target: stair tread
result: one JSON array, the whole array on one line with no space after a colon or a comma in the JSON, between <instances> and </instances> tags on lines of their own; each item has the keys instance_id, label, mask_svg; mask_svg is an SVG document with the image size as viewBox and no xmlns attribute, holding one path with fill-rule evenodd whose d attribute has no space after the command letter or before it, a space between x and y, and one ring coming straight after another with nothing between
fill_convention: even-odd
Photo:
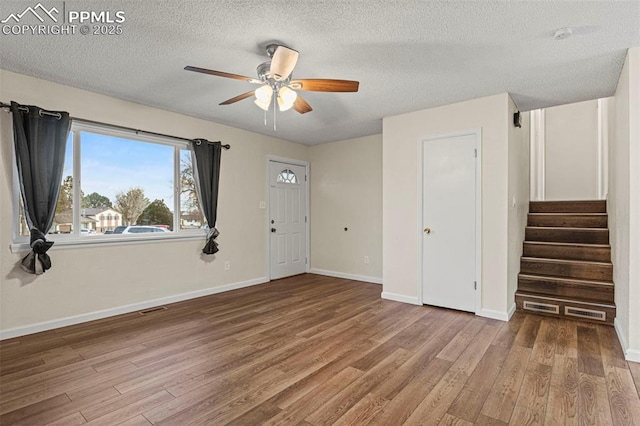
<instances>
[{"instance_id":1,"label":"stair tread","mask_svg":"<svg viewBox=\"0 0 640 426\"><path fill-rule=\"evenodd\" d=\"M530 215L540 216L544 215L553 216L565 216L569 215L580 216L589 216L587 217L596 216L600 216L600 217L609 215L607 214L609 213L599 213L579 212L533 212L528 214Z\"/></svg>"},{"instance_id":2,"label":"stair tread","mask_svg":"<svg viewBox=\"0 0 640 426\"><path fill-rule=\"evenodd\" d=\"M531 257L527 257L523 256L520 260L535 261L540 261L556 263L582 264L596 265L601 266L613 266L612 262L607 262L591 261L583 260L561 259L553 258Z\"/></svg>"},{"instance_id":3,"label":"stair tread","mask_svg":"<svg viewBox=\"0 0 640 426\"><path fill-rule=\"evenodd\" d=\"M608 228L603 227L601 228L576 227L565 227L543 226L528 226L527 224L526 228L532 229L551 230L569 230L576 231L574 230L585 231L592 231L601 232L608 231Z\"/></svg>"},{"instance_id":4,"label":"stair tread","mask_svg":"<svg viewBox=\"0 0 640 426\"><path fill-rule=\"evenodd\" d=\"M598 204L606 202L606 200L595 199L583 199L579 200L542 200L530 201L531 203L542 204L552 204L550 203L558 204L563 203L567 204L578 203L598 203Z\"/></svg>"},{"instance_id":5,"label":"stair tread","mask_svg":"<svg viewBox=\"0 0 640 426\"><path fill-rule=\"evenodd\" d=\"M591 285L595 285L611 287L615 286L614 282L610 281L588 280L576 278L562 277L547 275L530 274L524 273L519 273L518 276L519 277L544 281L553 281L572 282L580 284Z\"/></svg>"},{"instance_id":6,"label":"stair tread","mask_svg":"<svg viewBox=\"0 0 640 426\"><path fill-rule=\"evenodd\" d=\"M581 243L559 242L555 242L549 241L551 242L539 241L529 241L525 240L524 242L525 244L544 245L562 246L569 247L574 247L597 248L611 248L610 244L597 244ZM590 228L593 229L595 228Z\"/></svg>"},{"instance_id":7,"label":"stair tread","mask_svg":"<svg viewBox=\"0 0 640 426\"><path fill-rule=\"evenodd\" d=\"M517 291L516 296L526 297L540 299L553 300L561 302L571 302L576 304L587 305L597 307L616 308L615 304L611 303L599 303L584 301L572 298L565 298L561 296L542 296L521 291Z\"/></svg>"}]
</instances>

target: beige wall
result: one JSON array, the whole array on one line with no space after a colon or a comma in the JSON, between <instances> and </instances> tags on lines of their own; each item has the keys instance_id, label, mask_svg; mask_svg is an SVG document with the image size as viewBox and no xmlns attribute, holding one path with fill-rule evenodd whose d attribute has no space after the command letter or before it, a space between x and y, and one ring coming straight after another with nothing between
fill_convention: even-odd
<instances>
[{"instance_id":1,"label":"beige wall","mask_svg":"<svg viewBox=\"0 0 640 426\"><path fill-rule=\"evenodd\" d=\"M311 247L312 271L382 282L382 134L313 146L309 150L309 158L311 170ZM369 264L363 263L366 255L369 259Z\"/></svg>"},{"instance_id":2,"label":"beige wall","mask_svg":"<svg viewBox=\"0 0 640 426\"><path fill-rule=\"evenodd\" d=\"M114 247L53 248L50 252L54 266L42 276L32 277L15 268L15 264L24 254L12 254L9 250L12 232L11 123L9 114L1 113L0 157L0 330L6 330L185 293L199 291L235 283L265 279L265 210L259 209L259 200L265 200L265 156L269 154L303 160L308 160L308 147L210 122L133 103L5 71L0 71L0 100L39 105L44 108L65 110L77 117L191 138L202 137L232 144L232 149L223 153L220 188L218 219L220 251L215 257L201 258L200 251L205 240L168 242L138 245L122 245ZM224 271L224 261L231 261L231 271Z\"/></svg>"},{"instance_id":3,"label":"beige wall","mask_svg":"<svg viewBox=\"0 0 640 426\"><path fill-rule=\"evenodd\" d=\"M598 104L596 99L584 102L570 104L545 109L545 190L546 200L589 200L598 198Z\"/></svg>"},{"instance_id":4,"label":"beige wall","mask_svg":"<svg viewBox=\"0 0 640 426\"><path fill-rule=\"evenodd\" d=\"M515 299L515 293L517 289L517 279L520 268L520 260L522 253L530 196L529 184L530 150L529 144L530 126L530 120L529 113L521 113L522 128L517 128L508 121L508 201L509 205L508 222L508 303L511 310ZM509 97L509 118L518 110L513 102Z\"/></svg>"},{"instance_id":5,"label":"beige wall","mask_svg":"<svg viewBox=\"0 0 640 426\"><path fill-rule=\"evenodd\" d=\"M385 118L383 121L383 296L418 303L418 239L420 235L418 220L418 142L423 139L454 132L482 129L482 309L479 314L504 318L513 302L508 293L507 277L508 221L508 149L509 97L506 93L441 107Z\"/></svg>"},{"instance_id":6,"label":"beige wall","mask_svg":"<svg viewBox=\"0 0 640 426\"><path fill-rule=\"evenodd\" d=\"M610 241L612 248L612 261L614 265L615 299L617 310L616 329L624 348L627 359L640 362L640 46L629 50L612 104L614 110L609 114L613 135L609 145L609 191L608 204L610 235Z\"/></svg>"}]
</instances>

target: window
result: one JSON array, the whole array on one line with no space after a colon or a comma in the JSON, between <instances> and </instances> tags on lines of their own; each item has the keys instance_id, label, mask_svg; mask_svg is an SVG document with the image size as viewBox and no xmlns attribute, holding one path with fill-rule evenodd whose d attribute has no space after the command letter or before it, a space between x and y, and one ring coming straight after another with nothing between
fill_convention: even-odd
<instances>
[{"instance_id":1,"label":"window","mask_svg":"<svg viewBox=\"0 0 640 426\"><path fill-rule=\"evenodd\" d=\"M141 135L134 132L117 129L104 125L86 124L73 121L67 144L61 189L53 225L47 238L56 241L107 241L112 239L135 238L128 235L139 233L167 238L176 238L177 234L188 235L188 230L199 230L204 222L197 196L190 150L187 142L170 138ZM24 217L16 176L14 185L16 211L15 216L15 243L27 243L29 234ZM137 228L132 232L113 232L121 226L146 226L151 230L141 231Z\"/></svg>"},{"instance_id":2,"label":"window","mask_svg":"<svg viewBox=\"0 0 640 426\"><path fill-rule=\"evenodd\" d=\"M298 180L296 175L293 171L289 169L284 169L286 170L281 171L277 178L277 182L279 183L298 184Z\"/></svg>"}]
</instances>

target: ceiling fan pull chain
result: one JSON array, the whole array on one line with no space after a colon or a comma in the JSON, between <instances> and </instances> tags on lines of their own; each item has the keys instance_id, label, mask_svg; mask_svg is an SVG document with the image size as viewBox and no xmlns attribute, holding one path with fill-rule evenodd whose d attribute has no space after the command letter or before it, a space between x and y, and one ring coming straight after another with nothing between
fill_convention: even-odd
<instances>
[{"instance_id":1,"label":"ceiling fan pull chain","mask_svg":"<svg viewBox=\"0 0 640 426\"><path fill-rule=\"evenodd\" d=\"M275 94L275 96L273 96L273 102L274 106L273 111L273 117L274 133L276 130L276 125L277 127L276 120L276 110L277 106L276 102L278 95L278 91L276 91Z\"/></svg>"},{"instance_id":2,"label":"ceiling fan pull chain","mask_svg":"<svg viewBox=\"0 0 640 426\"><path fill-rule=\"evenodd\" d=\"M267 112L265 109L264 114L264 125L267 126Z\"/></svg>"}]
</instances>

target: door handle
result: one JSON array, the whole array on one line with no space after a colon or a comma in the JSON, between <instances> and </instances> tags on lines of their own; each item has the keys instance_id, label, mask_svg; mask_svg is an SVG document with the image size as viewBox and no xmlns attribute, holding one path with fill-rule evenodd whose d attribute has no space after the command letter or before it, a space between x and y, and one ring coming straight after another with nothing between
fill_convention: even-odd
<instances>
[{"instance_id":1,"label":"door handle","mask_svg":"<svg viewBox=\"0 0 640 426\"><path fill-rule=\"evenodd\" d=\"M431 229L429 227L425 227L424 229L424 233L429 234L431 233Z\"/></svg>"},{"instance_id":2,"label":"door handle","mask_svg":"<svg viewBox=\"0 0 640 426\"><path fill-rule=\"evenodd\" d=\"M271 228L271 232L274 233L276 232L276 228Z\"/></svg>"}]
</instances>

